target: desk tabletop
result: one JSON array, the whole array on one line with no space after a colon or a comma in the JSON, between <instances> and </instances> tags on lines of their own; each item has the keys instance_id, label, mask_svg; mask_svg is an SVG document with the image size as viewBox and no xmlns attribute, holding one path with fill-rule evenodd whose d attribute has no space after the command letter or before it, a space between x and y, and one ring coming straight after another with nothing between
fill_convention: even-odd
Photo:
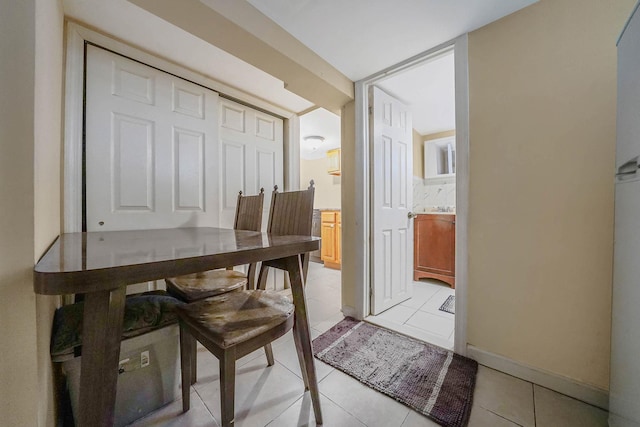
<instances>
[{"instance_id":1,"label":"desk tabletop","mask_svg":"<svg viewBox=\"0 0 640 427\"><path fill-rule=\"evenodd\" d=\"M273 236L265 233L218 228L193 227L188 228L77 233L65 233L58 238L34 267L34 289L36 293L49 295L93 292L111 289L126 285L230 266L286 257L316 250L319 246L319 238L310 236Z\"/></svg>"}]
</instances>

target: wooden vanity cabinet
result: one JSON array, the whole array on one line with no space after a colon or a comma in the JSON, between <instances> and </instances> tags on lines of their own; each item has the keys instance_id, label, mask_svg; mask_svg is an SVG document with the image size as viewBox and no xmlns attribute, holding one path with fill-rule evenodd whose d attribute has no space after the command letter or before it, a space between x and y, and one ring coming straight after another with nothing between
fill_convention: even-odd
<instances>
[{"instance_id":1,"label":"wooden vanity cabinet","mask_svg":"<svg viewBox=\"0 0 640 427\"><path fill-rule=\"evenodd\" d=\"M414 281L423 278L432 278L440 280L455 288L455 214L418 214L414 220Z\"/></svg>"},{"instance_id":2,"label":"wooden vanity cabinet","mask_svg":"<svg viewBox=\"0 0 640 427\"><path fill-rule=\"evenodd\" d=\"M337 269L341 269L341 213L338 211L321 211L321 238L322 242L321 249L321 258L324 263L325 267Z\"/></svg>"}]
</instances>

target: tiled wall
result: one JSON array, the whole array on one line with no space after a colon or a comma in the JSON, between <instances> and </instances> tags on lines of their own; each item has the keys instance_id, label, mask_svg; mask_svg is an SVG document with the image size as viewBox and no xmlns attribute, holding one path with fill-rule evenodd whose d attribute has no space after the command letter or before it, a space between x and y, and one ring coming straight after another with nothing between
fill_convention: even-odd
<instances>
[{"instance_id":1,"label":"tiled wall","mask_svg":"<svg viewBox=\"0 0 640 427\"><path fill-rule=\"evenodd\" d=\"M427 211L439 210L438 209L450 211L455 211L456 197L456 189L455 178L444 179L440 181L426 180L422 178L414 176L413 181L413 211L417 213Z\"/></svg>"}]
</instances>

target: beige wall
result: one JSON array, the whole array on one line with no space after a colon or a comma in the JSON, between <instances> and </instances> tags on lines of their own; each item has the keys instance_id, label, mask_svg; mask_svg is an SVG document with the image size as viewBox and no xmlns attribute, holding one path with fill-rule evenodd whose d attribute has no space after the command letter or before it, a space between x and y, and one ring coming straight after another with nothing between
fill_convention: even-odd
<instances>
[{"instance_id":1,"label":"beige wall","mask_svg":"<svg viewBox=\"0 0 640 427\"><path fill-rule=\"evenodd\" d=\"M616 39L635 2L631 0L608 2L596 0L542 0L538 3L469 34L470 133L469 270L468 297L468 340L470 344L528 365L604 389L608 388L610 340L613 218L613 190L616 96Z\"/></svg>"},{"instance_id":2,"label":"beige wall","mask_svg":"<svg viewBox=\"0 0 640 427\"><path fill-rule=\"evenodd\" d=\"M342 309L344 314L352 316L356 314L355 308L362 299L363 285L356 279L365 275L363 260L366 243L366 236L360 237L357 232L362 229L362 219L355 210L355 195L363 193L364 184L355 173L357 164L361 163L361 157L356 149L355 140L355 102L353 101L344 106L341 111L341 165L342 173L341 177L342 193L341 205L342 229L342 264L341 275Z\"/></svg>"},{"instance_id":3,"label":"beige wall","mask_svg":"<svg viewBox=\"0 0 640 427\"><path fill-rule=\"evenodd\" d=\"M62 123L63 39L64 20L62 0L36 0L36 50L35 75L34 132L35 147L34 152L34 262L38 260L51 243L61 232L61 169ZM37 327L38 381L38 426L55 426L56 408L56 397L54 391L54 381L50 356L50 339L52 318L60 297L52 296L36 296Z\"/></svg>"},{"instance_id":4,"label":"beige wall","mask_svg":"<svg viewBox=\"0 0 640 427\"><path fill-rule=\"evenodd\" d=\"M324 157L320 159L310 160L300 159L300 188L307 188L310 180L314 180L315 186L314 208L319 209L340 209L341 205L341 177L331 175L327 173L328 163L328 159Z\"/></svg>"},{"instance_id":5,"label":"beige wall","mask_svg":"<svg viewBox=\"0 0 640 427\"><path fill-rule=\"evenodd\" d=\"M0 38L0 76L0 99L11 100L10 107L0 110L0 163L1 178L0 197L6 203L0 211L0 229L4 238L0 250L0 332L3 349L0 353L0 424L10 426L55 426L55 398L49 350L51 320L57 298L36 296L33 291L32 272L34 263L60 231L60 177L63 13L61 0L24 0L19 2L6 2L0 15L0 25L7 36Z\"/></svg>"},{"instance_id":6,"label":"beige wall","mask_svg":"<svg viewBox=\"0 0 640 427\"><path fill-rule=\"evenodd\" d=\"M421 135L414 130L413 131L413 162L414 166L413 171L414 176L424 178L424 141L425 141L447 137L455 135L455 130L451 130L434 133L425 135Z\"/></svg>"},{"instance_id":7,"label":"beige wall","mask_svg":"<svg viewBox=\"0 0 640 427\"><path fill-rule=\"evenodd\" d=\"M32 282L32 274L34 255L34 164L34 116L35 22L36 0L3 2L0 23L3 35L0 39L0 97L3 104L0 113L0 195L4 207L0 210L0 231L2 238L0 250L0 337L2 344L0 358L0 424L10 426L37 426L38 364L36 337L36 305Z\"/></svg>"}]
</instances>

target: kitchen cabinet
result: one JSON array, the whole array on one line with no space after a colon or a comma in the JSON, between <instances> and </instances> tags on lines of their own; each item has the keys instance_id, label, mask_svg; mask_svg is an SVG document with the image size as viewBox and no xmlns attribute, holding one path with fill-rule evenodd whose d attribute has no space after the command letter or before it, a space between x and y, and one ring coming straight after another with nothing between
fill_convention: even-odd
<instances>
[{"instance_id":1,"label":"kitchen cabinet","mask_svg":"<svg viewBox=\"0 0 640 427\"><path fill-rule=\"evenodd\" d=\"M324 263L325 267L337 269L341 269L341 213L338 211L321 211L321 237L322 241L321 250L321 258Z\"/></svg>"},{"instance_id":2,"label":"kitchen cabinet","mask_svg":"<svg viewBox=\"0 0 640 427\"><path fill-rule=\"evenodd\" d=\"M327 171L329 174L338 176L341 175L341 148L337 148L327 151L328 166Z\"/></svg>"},{"instance_id":3,"label":"kitchen cabinet","mask_svg":"<svg viewBox=\"0 0 640 427\"><path fill-rule=\"evenodd\" d=\"M414 220L414 281L423 278L432 278L440 280L455 288L455 214L435 213L433 214L418 214Z\"/></svg>"}]
</instances>

